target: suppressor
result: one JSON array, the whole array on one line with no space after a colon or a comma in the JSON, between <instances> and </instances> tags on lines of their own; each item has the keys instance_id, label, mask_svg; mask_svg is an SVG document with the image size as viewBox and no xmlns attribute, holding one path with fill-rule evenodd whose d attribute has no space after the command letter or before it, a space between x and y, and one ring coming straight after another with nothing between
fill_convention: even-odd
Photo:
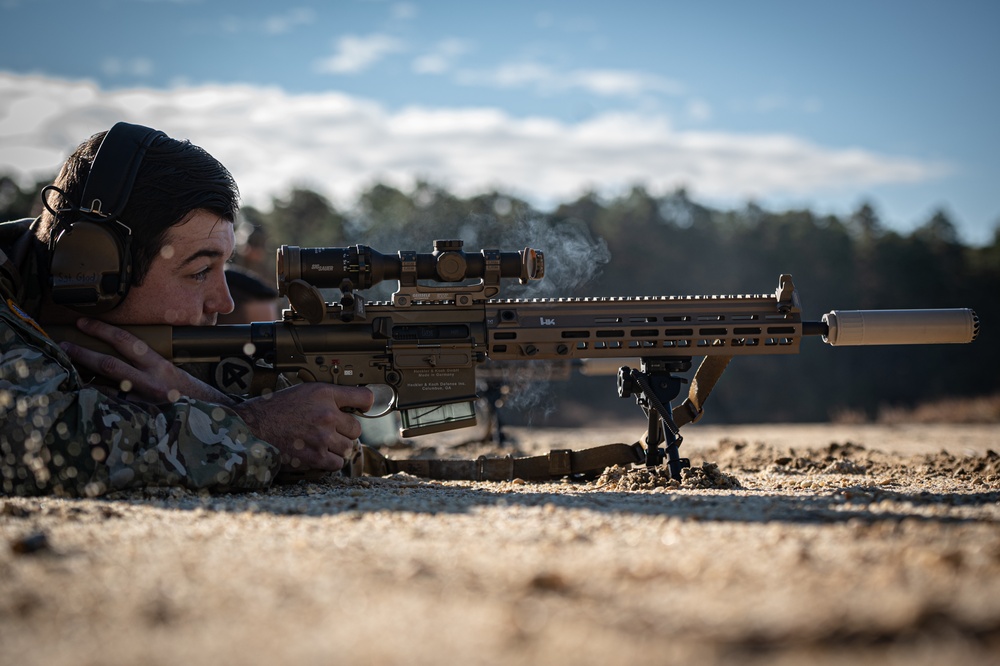
<instances>
[{"instance_id":1,"label":"suppressor","mask_svg":"<svg viewBox=\"0 0 1000 666\"><path fill-rule=\"evenodd\" d=\"M822 334L823 340L833 346L896 345L917 344L960 344L972 342L977 336L979 329L979 318L972 309L925 309L921 310L834 310L823 316L822 321L826 329Z\"/></svg>"}]
</instances>

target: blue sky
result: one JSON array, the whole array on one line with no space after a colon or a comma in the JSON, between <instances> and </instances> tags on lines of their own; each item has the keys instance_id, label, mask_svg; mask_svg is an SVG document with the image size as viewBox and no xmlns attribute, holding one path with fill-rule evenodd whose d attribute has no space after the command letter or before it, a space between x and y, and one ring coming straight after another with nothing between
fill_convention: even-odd
<instances>
[{"instance_id":1,"label":"blue sky","mask_svg":"<svg viewBox=\"0 0 1000 666\"><path fill-rule=\"evenodd\" d=\"M0 0L0 169L27 178L53 170L79 141L121 119L154 126L203 146L231 167L248 203L264 206L296 184L316 188L345 206L359 190L380 179L404 188L423 177L465 195L496 186L545 208L592 189L611 197L640 182L656 195L684 185L696 201L736 208L751 200L776 211L795 206L844 215L869 200L888 226L908 232L940 208L948 212L966 242L988 243L1000 219L1000 134L996 118L1000 103L1000 3L983 1L699 2L561 2L508 0L503 3L347 0L333 2L229 0Z\"/></svg>"}]
</instances>

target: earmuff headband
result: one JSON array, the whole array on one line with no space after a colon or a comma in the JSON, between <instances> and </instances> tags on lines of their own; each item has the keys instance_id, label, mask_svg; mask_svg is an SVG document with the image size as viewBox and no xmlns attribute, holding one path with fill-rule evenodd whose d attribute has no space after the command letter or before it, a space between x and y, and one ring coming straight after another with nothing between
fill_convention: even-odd
<instances>
[{"instance_id":1,"label":"earmuff headband","mask_svg":"<svg viewBox=\"0 0 1000 666\"><path fill-rule=\"evenodd\" d=\"M143 126L120 122L111 128L105 136L94 158L80 201L79 211L115 220L125 208L146 150L157 138L167 136L162 132Z\"/></svg>"}]
</instances>

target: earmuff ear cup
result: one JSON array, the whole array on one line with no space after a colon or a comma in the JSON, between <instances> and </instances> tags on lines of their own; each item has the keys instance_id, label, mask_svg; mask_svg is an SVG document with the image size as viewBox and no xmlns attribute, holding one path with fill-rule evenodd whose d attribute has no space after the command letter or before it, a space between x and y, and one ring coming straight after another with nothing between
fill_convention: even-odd
<instances>
[{"instance_id":1,"label":"earmuff ear cup","mask_svg":"<svg viewBox=\"0 0 1000 666\"><path fill-rule=\"evenodd\" d=\"M70 218L77 217L77 221L64 224L50 242L51 261L50 274L51 297L53 302L73 308L85 314L97 314L109 311L120 303L128 291L132 272L131 229L119 219L127 203L147 149L158 139L167 137L161 132L144 126L118 122L107 132L93 159L79 204L64 211Z\"/></svg>"},{"instance_id":2,"label":"earmuff ear cup","mask_svg":"<svg viewBox=\"0 0 1000 666\"><path fill-rule=\"evenodd\" d=\"M97 314L109 311L118 305L128 292L131 275L131 259L130 236L127 229L113 221L80 221L60 233L55 240L50 270L52 288L51 297L53 302L73 308L85 314Z\"/></svg>"}]
</instances>

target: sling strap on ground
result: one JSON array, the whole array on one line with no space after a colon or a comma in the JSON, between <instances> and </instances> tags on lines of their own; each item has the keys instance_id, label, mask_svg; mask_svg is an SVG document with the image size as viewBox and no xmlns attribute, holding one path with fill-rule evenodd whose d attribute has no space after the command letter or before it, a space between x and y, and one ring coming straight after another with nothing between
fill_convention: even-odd
<instances>
[{"instance_id":1,"label":"sling strap on ground","mask_svg":"<svg viewBox=\"0 0 1000 666\"><path fill-rule=\"evenodd\" d=\"M544 455L524 457L493 457L481 456L475 460L423 459L397 460L385 457L378 450L366 445L357 446L348 466L351 477L364 475L381 476L402 472L424 478L439 480L506 481L517 479L529 481L544 481L574 475L595 475L613 465L629 465L645 461L645 450L640 443L629 444L617 443L579 450L555 449Z\"/></svg>"}]
</instances>

